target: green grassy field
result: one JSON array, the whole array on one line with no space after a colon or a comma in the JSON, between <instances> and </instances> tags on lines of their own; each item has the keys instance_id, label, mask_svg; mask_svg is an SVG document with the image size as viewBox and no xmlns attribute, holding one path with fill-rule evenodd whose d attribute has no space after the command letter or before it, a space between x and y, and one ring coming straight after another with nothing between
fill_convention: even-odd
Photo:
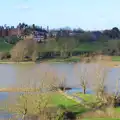
<instances>
[{"instance_id":1,"label":"green grassy field","mask_svg":"<svg viewBox=\"0 0 120 120\"><path fill-rule=\"evenodd\" d=\"M52 95L51 100L53 102L51 102L53 106L57 106L57 107L61 106L65 107L68 111L72 111L73 112L77 115L79 115L83 113L88 111L89 109L84 107L82 104L78 104L78 103L72 100L67 98L63 95L59 93L56 93Z\"/></svg>"},{"instance_id":2,"label":"green grassy field","mask_svg":"<svg viewBox=\"0 0 120 120\"><path fill-rule=\"evenodd\" d=\"M96 97L94 95L88 94L76 93L75 95L79 96L81 98L87 102L95 102L96 101Z\"/></svg>"},{"instance_id":3,"label":"green grassy field","mask_svg":"<svg viewBox=\"0 0 120 120\"><path fill-rule=\"evenodd\" d=\"M90 110L89 108L85 108L82 104L79 104L72 100L67 98L63 95L57 92L55 92L51 94L45 94L45 96L43 96L48 98L49 96L50 100L48 106L48 107L52 107L56 108L57 106L57 108L62 106L63 107L67 110L70 111L74 112L77 116L81 115L82 113L89 112ZM27 102L28 109L28 113L31 114L36 114L37 108L36 110L37 101L41 100L42 102L41 107L43 103L44 104L45 99L42 99L44 98L40 96L36 94L37 95L29 95L27 96L28 104ZM19 107L19 109L21 108L20 105L21 107L24 103L24 101L22 98L20 101L18 100L20 107L19 105L17 109L16 104L14 107L11 103L10 106L7 108L10 108L9 111L16 112ZM94 96L80 94L79 96L85 100L91 102L92 98L93 100L95 99ZM82 120L116 120L118 119L102 118L85 118ZM120 108L116 108L116 111L119 112L120 112ZM3 108L5 107L1 108L1 111Z\"/></svg>"},{"instance_id":4,"label":"green grassy field","mask_svg":"<svg viewBox=\"0 0 120 120\"><path fill-rule=\"evenodd\" d=\"M95 42L93 43L81 43L81 45L79 45L76 49L75 47L74 51L91 51L92 52L102 50L104 47L103 43L99 42Z\"/></svg>"},{"instance_id":5,"label":"green grassy field","mask_svg":"<svg viewBox=\"0 0 120 120\"><path fill-rule=\"evenodd\" d=\"M118 108L114 108L115 112L120 112L120 107L116 107Z\"/></svg>"},{"instance_id":6,"label":"green grassy field","mask_svg":"<svg viewBox=\"0 0 120 120\"><path fill-rule=\"evenodd\" d=\"M57 107L62 106L63 106L68 110L74 112L76 114L80 114L86 112L88 109L74 101L67 98L61 94L55 94L53 95L51 101L52 99L52 105L59 106Z\"/></svg>"},{"instance_id":7,"label":"green grassy field","mask_svg":"<svg viewBox=\"0 0 120 120\"><path fill-rule=\"evenodd\" d=\"M87 111L85 110L87 109L82 106L78 105L78 103L73 100L67 98L63 95L58 92L54 92L56 93L48 94L42 94L45 95L41 97L40 95L36 94L31 94L33 95L29 94L31 95L26 95L26 99L28 100L28 112L30 113L34 113L36 108L35 106L37 105L37 102L33 102L35 101L39 101L39 100L43 101L48 100L47 108L48 107L58 107L62 106L67 109L74 112L79 113L83 113L81 112ZM10 104L8 108L10 108L10 112L11 111L15 112L13 111L18 107L19 109L19 106L14 105ZM18 103L20 104L21 107L24 103L24 99L23 98L21 99L22 98L18 99ZM43 102L41 105L42 105L45 103Z\"/></svg>"},{"instance_id":8,"label":"green grassy field","mask_svg":"<svg viewBox=\"0 0 120 120\"><path fill-rule=\"evenodd\" d=\"M78 93L76 94L87 102L89 103L93 102L92 103L96 101L96 99L94 95L86 94L85 95L83 94ZM85 118L82 120L120 120L120 119L114 118ZM113 108L114 112L116 113L120 113L120 107L116 108Z\"/></svg>"},{"instance_id":9,"label":"green grassy field","mask_svg":"<svg viewBox=\"0 0 120 120\"><path fill-rule=\"evenodd\" d=\"M73 50L76 51L94 51L103 49L103 45L104 47L103 43L99 42L95 42L93 43L81 43L78 47ZM7 44L4 42L5 38L0 38L0 51L9 51L13 46L14 45ZM51 49L53 49L52 47Z\"/></svg>"},{"instance_id":10,"label":"green grassy field","mask_svg":"<svg viewBox=\"0 0 120 120\"><path fill-rule=\"evenodd\" d=\"M13 45L5 43L4 40L4 38L0 38L0 52L8 52L12 49Z\"/></svg>"},{"instance_id":11,"label":"green grassy field","mask_svg":"<svg viewBox=\"0 0 120 120\"><path fill-rule=\"evenodd\" d=\"M57 93L56 93L51 97L51 101L53 105L57 106L62 105L66 107L70 107L71 106L77 105L78 104L74 101L66 98L66 97L61 94Z\"/></svg>"},{"instance_id":12,"label":"green grassy field","mask_svg":"<svg viewBox=\"0 0 120 120\"><path fill-rule=\"evenodd\" d=\"M120 61L120 56L112 56L112 61Z\"/></svg>"}]
</instances>

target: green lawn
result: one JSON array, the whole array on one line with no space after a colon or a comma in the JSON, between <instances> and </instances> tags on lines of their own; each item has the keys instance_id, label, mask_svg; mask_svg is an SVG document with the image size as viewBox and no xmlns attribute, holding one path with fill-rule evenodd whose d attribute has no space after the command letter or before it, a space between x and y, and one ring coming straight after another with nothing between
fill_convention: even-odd
<instances>
[{"instance_id":1,"label":"green lawn","mask_svg":"<svg viewBox=\"0 0 120 120\"><path fill-rule=\"evenodd\" d=\"M88 111L91 109L86 108L82 105L79 104L74 101L67 98L63 95L57 92L55 92L51 94L45 94L45 96L49 97L51 99L50 102L50 107L58 107L62 106L68 110L68 111L72 111L73 112L78 116L83 113ZM36 100L40 100L41 98L40 96L34 95L30 95L26 98L28 98L28 112L31 113L31 114L36 112L35 105L36 107L36 102L33 102L34 98ZM117 119L97 118L93 118L95 119L91 118L92 119L88 118L84 118L83 120L117 120ZM87 101L89 101L89 99L92 99L92 96L86 94L86 95L81 94L80 96ZM118 111L120 111L120 109L115 109ZM16 110L16 106L15 109L13 110ZM42 101L44 101L43 99ZM13 108L13 105L12 106Z\"/></svg>"},{"instance_id":2,"label":"green lawn","mask_svg":"<svg viewBox=\"0 0 120 120\"><path fill-rule=\"evenodd\" d=\"M79 105L73 105L75 106L71 106L67 107L67 109L75 113L75 114L79 116L81 114L85 112L89 111L89 109L84 107L85 106Z\"/></svg>"},{"instance_id":3,"label":"green lawn","mask_svg":"<svg viewBox=\"0 0 120 120\"><path fill-rule=\"evenodd\" d=\"M120 61L120 56L112 56L112 61Z\"/></svg>"},{"instance_id":4,"label":"green lawn","mask_svg":"<svg viewBox=\"0 0 120 120\"><path fill-rule=\"evenodd\" d=\"M62 105L66 107L68 107L73 106L79 104L74 101L67 98L63 95L59 93L54 93L52 97L51 96L51 101L53 105L57 106Z\"/></svg>"},{"instance_id":5,"label":"green lawn","mask_svg":"<svg viewBox=\"0 0 120 120\"><path fill-rule=\"evenodd\" d=\"M71 111L76 112L76 114L82 113L83 112L87 110L81 105L82 106L78 105L78 103L73 100L67 98L63 95L58 92L53 92L55 93L50 94L52 93L48 94L43 94L43 97L39 96L41 95L35 94L31 95L30 93L30 95L26 95L26 97L28 101L28 112L31 113L35 112L35 109L37 104L36 103L38 102L34 102L39 100L42 101L49 100L47 106L50 107L59 107L61 106ZM7 107L12 109L10 109L10 111L14 111L16 108L16 104L15 106L11 104ZM24 99L18 99L18 102L20 106L22 106L24 102L23 103ZM42 102L41 106L43 103L43 106L45 102Z\"/></svg>"},{"instance_id":6,"label":"green lawn","mask_svg":"<svg viewBox=\"0 0 120 120\"><path fill-rule=\"evenodd\" d=\"M9 52L13 46L13 45L8 44L4 42L4 38L0 38L0 52Z\"/></svg>"},{"instance_id":7,"label":"green lawn","mask_svg":"<svg viewBox=\"0 0 120 120\"><path fill-rule=\"evenodd\" d=\"M114 108L115 112L120 112L120 107L116 107L118 108Z\"/></svg>"},{"instance_id":8,"label":"green lawn","mask_svg":"<svg viewBox=\"0 0 120 120\"><path fill-rule=\"evenodd\" d=\"M78 115L85 112L89 110L90 109L88 109L83 106L79 104L74 101L67 98L61 94L54 94L52 98L52 104L56 106L63 106L68 110L73 112L77 115Z\"/></svg>"},{"instance_id":9,"label":"green lawn","mask_svg":"<svg viewBox=\"0 0 120 120\"><path fill-rule=\"evenodd\" d=\"M87 102L95 102L96 100L96 99L95 95L88 94L76 93L76 95L83 99Z\"/></svg>"},{"instance_id":10,"label":"green lawn","mask_svg":"<svg viewBox=\"0 0 120 120\"><path fill-rule=\"evenodd\" d=\"M95 42L93 43L80 43L82 44L73 50L76 51L92 51L90 52L95 51L102 50L104 45L100 42Z\"/></svg>"}]
</instances>

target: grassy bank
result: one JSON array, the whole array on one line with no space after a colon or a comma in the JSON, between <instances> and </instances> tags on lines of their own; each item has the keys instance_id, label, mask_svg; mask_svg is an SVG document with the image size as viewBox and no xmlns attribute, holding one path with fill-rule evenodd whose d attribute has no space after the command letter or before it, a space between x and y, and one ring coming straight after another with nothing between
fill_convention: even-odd
<instances>
[{"instance_id":1,"label":"grassy bank","mask_svg":"<svg viewBox=\"0 0 120 120\"><path fill-rule=\"evenodd\" d=\"M84 101L89 102L95 102L96 100L96 99L95 95L89 94L76 93L75 95L83 99Z\"/></svg>"},{"instance_id":2,"label":"grassy bank","mask_svg":"<svg viewBox=\"0 0 120 120\"><path fill-rule=\"evenodd\" d=\"M45 62L50 63L65 63L76 62L80 62L80 57L70 57L72 58L62 59L55 58L53 59L46 59L35 62L31 61L17 62L12 61L8 60L0 60L0 64L29 64L42 63L47 63Z\"/></svg>"},{"instance_id":3,"label":"grassy bank","mask_svg":"<svg viewBox=\"0 0 120 120\"><path fill-rule=\"evenodd\" d=\"M0 64L35 64L35 62L31 62L33 61L29 62L18 62L6 61L0 61Z\"/></svg>"},{"instance_id":4,"label":"grassy bank","mask_svg":"<svg viewBox=\"0 0 120 120\"><path fill-rule=\"evenodd\" d=\"M75 47L74 51L82 52L80 51L88 51L93 52L101 50L104 48L104 43L100 42L96 42L90 43L91 42L87 42L85 43L81 43L76 49Z\"/></svg>"},{"instance_id":5,"label":"grassy bank","mask_svg":"<svg viewBox=\"0 0 120 120\"><path fill-rule=\"evenodd\" d=\"M0 88L0 92L10 92L8 93L13 92L38 92L39 90L40 89L27 88Z\"/></svg>"},{"instance_id":6,"label":"grassy bank","mask_svg":"<svg viewBox=\"0 0 120 120\"><path fill-rule=\"evenodd\" d=\"M100 42L95 42L91 43L87 42L86 43L82 43L73 50L73 52L77 51L78 52L85 52L83 51L93 52L98 51L103 49L105 45L105 43L103 43L99 41ZM64 62L69 63L76 62L80 62L81 59L80 56L72 56L72 57L64 59L61 58L47 59L40 60L38 63L43 62L49 62L47 63L51 62L55 63L55 62L59 63ZM111 60L103 60L101 63L111 67L116 67L120 65L120 56L111 56ZM8 52L12 49L13 45L9 44L8 44L4 42L5 38L0 38L0 52ZM35 63L31 61L21 62L17 63L19 62L15 62L8 60L0 60L0 64L33 64Z\"/></svg>"},{"instance_id":7,"label":"grassy bank","mask_svg":"<svg viewBox=\"0 0 120 120\"><path fill-rule=\"evenodd\" d=\"M0 52L8 52L12 49L13 45L9 44L8 44L4 42L5 38L0 38Z\"/></svg>"},{"instance_id":8,"label":"grassy bank","mask_svg":"<svg viewBox=\"0 0 120 120\"><path fill-rule=\"evenodd\" d=\"M27 102L28 115L29 114L36 114L38 108L37 107L39 101L41 101L40 103L41 107L44 103L44 102L46 99L46 97L49 101L47 105L48 109L49 107L52 108L61 108L59 107L65 108L65 110L73 112L78 117L80 117L80 120L117 120L117 119L113 117L114 118L109 117L109 116L104 118L104 117L102 118L99 116L92 118L87 116L91 115L92 114L88 112L93 112L91 111L89 110L91 109L86 108L81 104L79 104L73 100L69 99L60 93L58 92L53 92L50 94L44 94L43 93L44 97L40 95L36 94L30 94L26 96ZM14 112L18 112L19 110L19 112L23 110L22 107L24 104L24 99L18 99L19 104L11 104L8 106L9 110L10 111ZM78 94L79 96L88 102L93 102L92 99L93 98L94 100L94 96L92 95L84 94L86 95L82 94ZM116 112L120 113L119 108L118 109L117 107ZM103 112L107 115L108 113L104 111L101 112ZM85 117L81 116L81 115L85 114ZM95 111L95 114L99 114L96 111ZM114 113L110 113L113 114L114 116ZM3 110L3 108L0 109ZM94 113L92 113L93 115Z\"/></svg>"},{"instance_id":9,"label":"grassy bank","mask_svg":"<svg viewBox=\"0 0 120 120\"><path fill-rule=\"evenodd\" d=\"M8 60L0 60L0 64L28 64L43 63L77 63L82 62L80 60L80 56L73 56L73 57L65 59L53 58L55 59L46 59L35 62L29 61L19 62L15 62ZM120 65L120 61L115 60L117 61L111 60L101 60L103 61L93 62L91 63L96 63L104 65L110 67L119 67Z\"/></svg>"},{"instance_id":10,"label":"grassy bank","mask_svg":"<svg viewBox=\"0 0 120 120\"><path fill-rule=\"evenodd\" d=\"M91 43L87 42L82 43L75 48L74 47L73 52L79 52L77 53L82 52L95 52L100 50L100 51L104 49L105 43L98 41L94 42ZM69 58L64 59L60 58L48 59L42 60L39 62L80 62L80 55L78 56L73 56ZM0 38L0 52L10 52L10 51L13 47L15 45L8 44L4 42L5 38ZM13 62L8 60L2 60L1 59L0 64L13 64L17 62ZM120 61L120 56L112 56L112 61L116 62ZM21 64L25 64L28 63L28 62L20 62ZM29 62L29 63L33 63L31 62ZM52 49L53 51L53 48Z\"/></svg>"},{"instance_id":11,"label":"grassy bank","mask_svg":"<svg viewBox=\"0 0 120 120\"><path fill-rule=\"evenodd\" d=\"M83 112L84 116L82 120L120 120L120 111L120 107L114 108L110 107L112 108L107 107L109 108L106 107L105 109L101 110L101 109L94 111L89 111L84 114ZM75 94L77 95L81 98L85 100L86 102L91 103L95 103L96 101L96 97L94 95L88 94L84 94L79 93ZM119 118L117 118L118 116Z\"/></svg>"},{"instance_id":12,"label":"grassy bank","mask_svg":"<svg viewBox=\"0 0 120 120\"><path fill-rule=\"evenodd\" d=\"M87 109L73 100L67 98L63 95L58 92L54 92L50 94L44 94L44 96L43 96L36 94L32 94L26 95L26 97L28 104L27 102L28 106L27 104L28 108L28 114L36 114L36 113L38 110L37 106L35 105L37 105L37 101L41 100L42 104L41 102L41 106L46 103L44 103L47 97L48 101L47 107L58 108L62 106L63 107L67 110L71 111L78 114L82 113L86 111L87 111ZM24 99L18 99L19 105L20 106L18 106L14 104L14 105L12 104L8 105L9 111L16 112L16 109L20 109L18 108L24 104Z\"/></svg>"},{"instance_id":13,"label":"grassy bank","mask_svg":"<svg viewBox=\"0 0 120 120\"><path fill-rule=\"evenodd\" d=\"M64 59L60 58L56 58L50 59L41 60L41 62L80 62L80 56L72 56L72 57Z\"/></svg>"},{"instance_id":14,"label":"grassy bank","mask_svg":"<svg viewBox=\"0 0 120 120\"><path fill-rule=\"evenodd\" d=\"M119 61L120 63L120 56L112 56L112 61Z\"/></svg>"},{"instance_id":15,"label":"grassy bank","mask_svg":"<svg viewBox=\"0 0 120 120\"><path fill-rule=\"evenodd\" d=\"M53 92L51 99L51 104L56 106L60 106L61 105L65 107L70 107L78 104L78 103L72 100L67 98L63 95L58 92L54 93Z\"/></svg>"}]
</instances>

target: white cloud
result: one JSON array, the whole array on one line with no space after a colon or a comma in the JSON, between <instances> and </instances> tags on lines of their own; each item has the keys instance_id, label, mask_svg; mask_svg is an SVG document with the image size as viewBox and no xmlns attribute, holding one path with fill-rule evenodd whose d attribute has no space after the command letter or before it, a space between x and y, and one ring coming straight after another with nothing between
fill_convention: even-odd
<instances>
[{"instance_id":1,"label":"white cloud","mask_svg":"<svg viewBox=\"0 0 120 120\"><path fill-rule=\"evenodd\" d=\"M16 8L22 10L26 10L31 9L31 7L27 5L23 4L21 5L19 5L14 8Z\"/></svg>"}]
</instances>

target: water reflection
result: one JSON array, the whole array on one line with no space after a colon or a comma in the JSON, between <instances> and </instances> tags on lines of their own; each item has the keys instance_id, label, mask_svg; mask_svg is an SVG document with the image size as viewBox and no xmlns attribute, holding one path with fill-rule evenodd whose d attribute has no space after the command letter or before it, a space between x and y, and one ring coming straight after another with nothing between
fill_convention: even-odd
<instances>
[{"instance_id":1,"label":"water reflection","mask_svg":"<svg viewBox=\"0 0 120 120\"><path fill-rule=\"evenodd\" d=\"M2 64L0 64L0 88L7 87L9 87L15 82L16 78L16 70L14 65Z\"/></svg>"},{"instance_id":2,"label":"water reflection","mask_svg":"<svg viewBox=\"0 0 120 120\"><path fill-rule=\"evenodd\" d=\"M46 79L47 82L54 77L52 75L58 76L59 80L65 78L65 83L67 87L80 88L80 81L76 74L76 67L77 69L78 74L79 74L81 70L81 64L77 64L73 63L74 64L60 63L48 63L50 64L43 63L39 63L41 64L22 65L18 64L14 65L4 64L0 64L0 87L34 87L39 87L42 80L44 79ZM120 68L111 68L107 76L105 83L108 92L111 92L115 90L116 82L116 80L120 79ZM87 67L88 65L90 71L89 73L92 74L96 71L94 69L96 65L97 64L87 64ZM0 93L0 100L6 99L8 95L7 93ZM90 76L88 81L89 85L89 88L92 83L93 78L94 77ZM45 78L46 72L48 77L46 78ZM93 73L90 72L92 72L93 70Z\"/></svg>"},{"instance_id":3,"label":"water reflection","mask_svg":"<svg viewBox=\"0 0 120 120\"><path fill-rule=\"evenodd\" d=\"M3 87L27 87L25 86L37 87L41 84L40 83L44 78L47 72L48 78L46 78L47 81L51 81L49 80L52 79L52 74L56 75L59 79L63 79L65 76L66 81L65 83L67 87L71 87L75 88L71 91L68 92L75 92L77 91L82 92L82 90L80 87L80 82L78 77L76 77L76 66L78 69L78 73L79 73L81 68L81 64L75 64L57 63L52 63L48 64L40 63L42 64L26 65L16 65L0 64L0 88ZM115 91L116 80L120 79L120 68L111 68L107 76L105 83L108 92L112 92ZM16 98L18 95L18 93L10 93L10 94L3 92L4 93L0 93L0 101L4 101L9 98L9 103L15 103L16 99ZM0 112L0 119L3 118L11 117L11 115L7 113ZM91 70L95 72L94 70L94 66L96 66L96 64L87 64ZM92 77L89 77L89 86L91 83ZM91 89L88 89L87 92L90 93L91 93Z\"/></svg>"},{"instance_id":4,"label":"water reflection","mask_svg":"<svg viewBox=\"0 0 120 120\"><path fill-rule=\"evenodd\" d=\"M43 80L45 73L48 72L48 74L46 74L50 77L48 78L52 78L52 74L56 75L59 79L61 79L65 78L66 80L66 86L71 87L80 87L80 83L79 79L76 74L76 66L78 70L77 69L78 74L80 73L81 65L82 64L78 64L72 63L74 64L60 63L50 63L48 64L44 63L40 63L40 64L22 65L17 64L15 65L4 64L0 64L0 87L18 87L35 86L39 86L41 80ZM120 68L112 68L109 73L106 79L106 84L109 90L109 91L114 89L115 88L116 80L120 78ZM95 72L94 70L94 66L96 66L96 64L87 64L91 70L91 71ZM89 77L89 84L91 84L92 77Z\"/></svg>"},{"instance_id":5,"label":"water reflection","mask_svg":"<svg viewBox=\"0 0 120 120\"><path fill-rule=\"evenodd\" d=\"M11 118L12 116L12 114L0 112L0 120L2 119L3 120L7 120Z\"/></svg>"},{"instance_id":6,"label":"water reflection","mask_svg":"<svg viewBox=\"0 0 120 120\"><path fill-rule=\"evenodd\" d=\"M2 101L8 98L8 93L6 92L0 92L0 101Z\"/></svg>"}]
</instances>

